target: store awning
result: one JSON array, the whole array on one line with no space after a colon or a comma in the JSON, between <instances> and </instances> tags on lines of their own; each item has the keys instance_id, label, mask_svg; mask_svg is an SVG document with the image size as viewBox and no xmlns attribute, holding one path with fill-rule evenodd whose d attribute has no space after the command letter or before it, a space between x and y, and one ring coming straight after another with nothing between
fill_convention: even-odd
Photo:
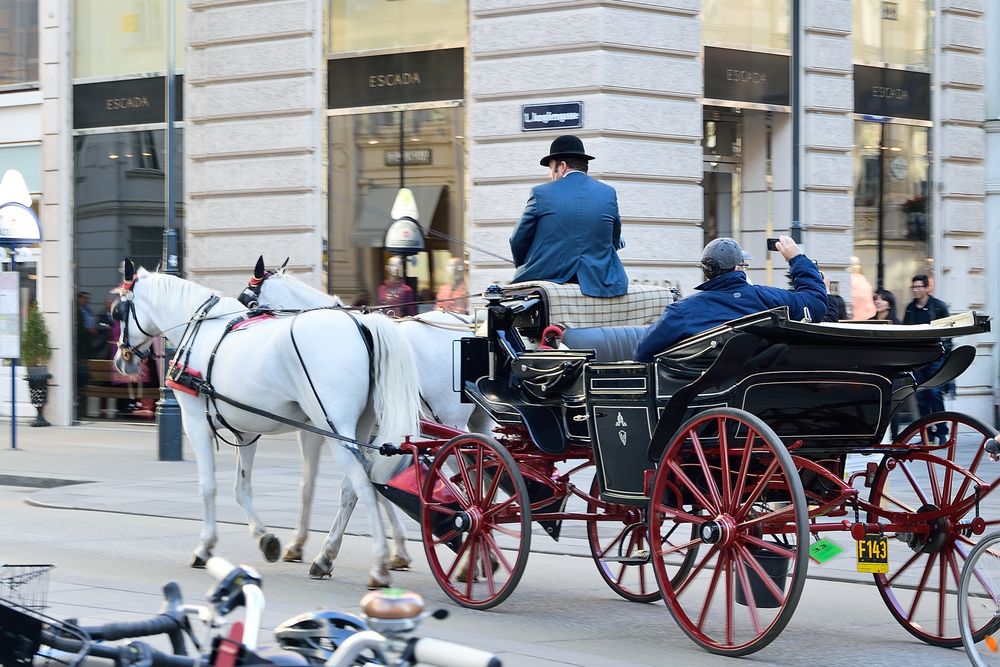
<instances>
[{"instance_id":1,"label":"store awning","mask_svg":"<svg viewBox=\"0 0 1000 667\"><path fill-rule=\"evenodd\" d=\"M355 247L382 247L385 231L391 221L390 214L398 189L397 187L376 186L371 188L361 199L352 240ZM415 198L419 215L419 223L425 230L429 228L434 217L445 186L410 186Z\"/></svg>"}]
</instances>

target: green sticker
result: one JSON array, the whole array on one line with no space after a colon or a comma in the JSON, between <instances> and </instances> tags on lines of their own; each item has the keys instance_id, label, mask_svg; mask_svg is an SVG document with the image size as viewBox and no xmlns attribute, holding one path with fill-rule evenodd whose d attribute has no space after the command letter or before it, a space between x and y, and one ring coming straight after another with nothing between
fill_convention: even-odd
<instances>
[{"instance_id":1,"label":"green sticker","mask_svg":"<svg viewBox=\"0 0 1000 667\"><path fill-rule=\"evenodd\" d=\"M812 544L809 549L809 557L821 565L843 552L843 548L831 541L826 539L820 539Z\"/></svg>"}]
</instances>

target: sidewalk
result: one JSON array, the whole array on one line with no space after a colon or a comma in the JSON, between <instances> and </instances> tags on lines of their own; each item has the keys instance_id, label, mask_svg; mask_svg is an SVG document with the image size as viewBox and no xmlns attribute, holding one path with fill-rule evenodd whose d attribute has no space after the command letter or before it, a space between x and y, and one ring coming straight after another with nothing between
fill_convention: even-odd
<instances>
[{"instance_id":1,"label":"sidewalk","mask_svg":"<svg viewBox=\"0 0 1000 667\"><path fill-rule=\"evenodd\" d=\"M72 427L31 428L18 423L17 450L10 449L10 420L0 420L0 485L25 487L26 502L49 507L177 518L201 522L202 509L193 454L185 443L183 462L158 462L156 425L88 422ZM285 544L298 520L300 465L297 439L291 434L260 439L253 474L254 498L258 514ZM340 487L343 477L331 464L329 454L323 452L310 526L314 532L325 533L339 508ZM245 525L245 518L232 493L236 455L223 443L216 455L217 515L220 522ZM550 539L537 524L533 525L532 551L591 557L585 523L581 521L565 522L559 542ZM843 554L821 566L811 563L809 577L869 583L872 576L855 572L854 543L848 534L836 532L824 535L845 549ZM368 535L368 516L359 504L346 531L354 535ZM1000 493L994 493L982 505L982 515L1000 517ZM410 540L421 541L418 524L404 516ZM584 511L583 503L573 498L567 511ZM904 553L905 545L891 540L890 552ZM590 481L581 477L573 483L588 489ZM191 548L197 543L197 529L191 528ZM867 497L868 489L862 489L862 496Z\"/></svg>"}]
</instances>

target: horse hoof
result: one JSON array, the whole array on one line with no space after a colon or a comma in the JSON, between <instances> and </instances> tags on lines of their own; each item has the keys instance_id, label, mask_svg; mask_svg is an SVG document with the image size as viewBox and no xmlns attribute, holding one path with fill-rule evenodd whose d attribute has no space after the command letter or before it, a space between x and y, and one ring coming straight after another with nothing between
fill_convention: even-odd
<instances>
[{"instance_id":1,"label":"horse hoof","mask_svg":"<svg viewBox=\"0 0 1000 667\"><path fill-rule=\"evenodd\" d=\"M315 579L319 579L321 580L332 576L332 567L324 567L314 562L311 565L309 571L309 577Z\"/></svg>"},{"instance_id":2,"label":"horse hoof","mask_svg":"<svg viewBox=\"0 0 1000 667\"><path fill-rule=\"evenodd\" d=\"M280 542L276 536L267 532L259 538L259 547L267 562L274 562L278 560L281 549Z\"/></svg>"},{"instance_id":3,"label":"horse hoof","mask_svg":"<svg viewBox=\"0 0 1000 667\"><path fill-rule=\"evenodd\" d=\"M204 569L206 565L207 559L203 558L198 555L194 555L191 562L190 567L198 569Z\"/></svg>"},{"instance_id":4,"label":"horse hoof","mask_svg":"<svg viewBox=\"0 0 1000 667\"><path fill-rule=\"evenodd\" d=\"M293 546L295 545L286 547L284 554L282 556L282 560L286 562L302 562L303 551L301 546Z\"/></svg>"},{"instance_id":5,"label":"horse hoof","mask_svg":"<svg viewBox=\"0 0 1000 667\"><path fill-rule=\"evenodd\" d=\"M408 557L396 555L392 557L389 563L389 569L393 571L409 571L412 560Z\"/></svg>"},{"instance_id":6,"label":"horse hoof","mask_svg":"<svg viewBox=\"0 0 1000 667\"><path fill-rule=\"evenodd\" d=\"M368 590L371 590L387 588L390 586L390 579L387 577L384 579L370 575L367 586Z\"/></svg>"}]
</instances>

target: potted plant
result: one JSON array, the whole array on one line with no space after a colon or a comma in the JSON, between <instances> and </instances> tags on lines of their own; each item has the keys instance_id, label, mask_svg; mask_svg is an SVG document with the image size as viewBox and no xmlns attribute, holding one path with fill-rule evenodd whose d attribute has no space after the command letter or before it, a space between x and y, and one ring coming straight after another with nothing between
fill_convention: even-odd
<instances>
[{"instance_id":1,"label":"potted plant","mask_svg":"<svg viewBox=\"0 0 1000 667\"><path fill-rule=\"evenodd\" d=\"M26 366L29 391L32 405L36 408L38 413L32 426L50 426L49 422L44 418L43 409L47 401L48 380L51 378L46 365L51 356L50 338L43 314L39 311L36 303L31 303L21 337L21 362Z\"/></svg>"}]
</instances>

